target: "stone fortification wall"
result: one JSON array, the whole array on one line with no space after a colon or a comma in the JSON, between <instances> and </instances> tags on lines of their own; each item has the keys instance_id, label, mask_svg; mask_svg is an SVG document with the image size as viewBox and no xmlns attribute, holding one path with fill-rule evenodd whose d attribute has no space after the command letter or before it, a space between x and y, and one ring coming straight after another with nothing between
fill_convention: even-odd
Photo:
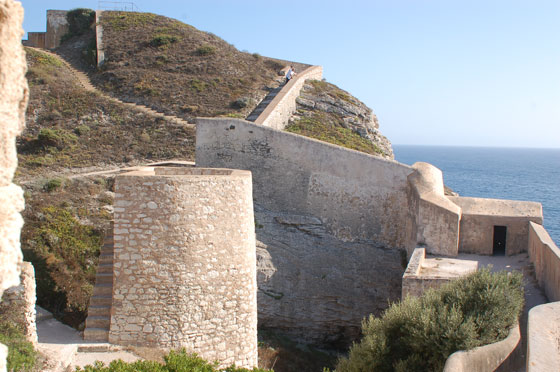
<instances>
[{"instance_id":1,"label":"stone fortification wall","mask_svg":"<svg viewBox=\"0 0 560 372\"><path fill-rule=\"evenodd\" d=\"M458 252L459 230L459 224L461 217L461 209L447 198L444 194L443 176L441 170L428 163L419 162L412 165L416 171L409 176L409 180L412 189L418 201L417 218L416 222L417 226L417 235L416 239L419 244L425 246L428 253L447 256L457 256Z\"/></svg>"},{"instance_id":2,"label":"stone fortification wall","mask_svg":"<svg viewBox=\"0 0 560 372\"><path fill-rule=\"evenodd\" d=\"M306 80L322 80L322 66L312 66L298 73L282 89L273 100L255 121L255 124L258 124L280 130L285 129L292 114L296 109L296 99L299 95L302 88Z\"/></svg>"},{"instance_id":3,"label":"stone fortification wall","mask_svg":"<svg viewBox=\"0 0 560 372\"><path fill-rule=\"evenodd\" d=\"M527 349L526 372L555 372L560 371L560 302L554 302L541 305L532 308L529 312L528 318L527 339Z\"/></svg>"},{"instance_id":4,"label":"stone fortification wall","mask_svg":"<svg viewBox=\"0 0 560 372\"><path fill-rule=\"evenodd\" d=\"M68 11L62 10L47 10L47 23L46 40L45 45L47 49L53 49L59 46L61 42L61 38L68 32L69 27L66 16Z\"/></svg>"},{"instance_id":5,"label":"stone fortification wall","mask_svg":"<svg viewBox=\"0 0 560 372\"><path fill-rule=\"evenodd\" d=\"M290 133L283 132L235 119L197 119L196 155L197 166L234 168L252 170L255 200L269 210L311 215L319 218L325 225L329 233L343 240L355 240L362 239L377 242L391 248L407 249L415 245L414 214L406 177L413 171L409 166Z\"/></svg>"},{"instance_id":6,"label":"stone fortification wall","mask_svg":"<svg viewBox=\"0 0 560 372\"><path fill-rule=\"evenodd\" d=\"M28 87L25 79L26 63L21 41L24 32L21 26L23 21L23 9L20 2L9 0L0 0L0 138L0 206L0 271L0 295L8 288L19 284L19 278L22 260L22 255L20 247L20 233L23 222L20 212L24 207L23 190L11 182L17 166L16 137L23 129L25 121L25 114L28 98ZM7 348L0 344L0 372L6 371Z\"/></svg>"},{"instance_id":7,"label":"stone fortification wall","mask_svg":"<svg viewBox=\"0 0 560 372\"><path fill-rule=\"evenodd\" d=\"M560 250L556 245L542 225L531 222L529 224L529 232L528 251L530 259L535 268L535 275L540 287L544 289L546 295L549 301L560 301Z\"/></svg>"},{"instance_id":8,"label":"stone fortification wall","mask_svg":"<svg viewBox=\"0 0 560 372\"><path fill-rule=\"evenodd\" d=\"M199 119L197 126L197 143L196 152L197 166L227 167L251 170L253 174L253 185L256 214L258 294L259 324L313 343L344 347L359 335L362 318L371 313L379 314L388 307L388 301L397 301L401 294L401 278L404 270L402 253L405 248L415 243L414 218L406 180L412 168L401 164L296 135L233 119Z\"/></svg>"},{"instance_id":9,"label":"stone fortification wall","mask_svg":"<svg viewBox=\"0 0 560 372\"><path fill-rule=\"evenodd\" d=\"M257 332L255 233L250 172L221 169L148 168L143 171L132 172L116 177L114 209L114 285L109 342L118 344L169 347L185 347L208 360L218 360L222 366L234 364L250 368L257 365Z\"/></svg>"},{"instance_id":10,"label":"stone fortification wall","mask_svg":"<svg viewBox=\"0 0 560 372\"><path fill-rule=\"evenodd\" d=\"M542 225L543 219L541 203L509 200L488 199L464 197L449 197L450 200L462 209L459 243L459 251L463 253L471 253L489 255L493 253L494 226L507 226L507 231L505 253L511 255L526 251L528 246L529 226L529 220Z\"/></svg>"},{"instance_id":11,"label":"stone fortification wall","mask_svg":"<svg viewBox=\"0 0 560 372\"><path fill-rule=\"evenodd\" d=\"M33 47L44 49L45 49L46 41L46 33L44 32L28 32L28 40L23 40L23 45Z\"/></svg>"},{"instance_id":12,"label":"stone fortification wall","mask_svg":"<svg viewBox=\"0 0 560 372\"><path fill-rule=\"evenodd\" d=\"M19 285L10 288L5 291L0 302L0 316L4 319L8 319L21 327L28 341L37 344L36 317L35 309L36 297L36 293L35 272L32 264L28 262L23 262Z\"/></svg>"}]
</instances>

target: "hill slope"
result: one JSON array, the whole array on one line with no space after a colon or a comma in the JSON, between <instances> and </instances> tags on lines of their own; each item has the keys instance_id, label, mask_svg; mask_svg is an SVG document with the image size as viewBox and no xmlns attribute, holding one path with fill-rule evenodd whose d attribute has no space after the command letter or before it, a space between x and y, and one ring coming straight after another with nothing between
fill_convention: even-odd
<instances>
[{"instance_id":1,"label":"hill slope","mask_svg":"<svg viewBox=\"0 0 560 372\"><path fill-rule=\"evenodd\" d=\"M103 89L126 101L139 102L160 111L178 116L193 122L195 117L200 116L210 117L224 115L232 115L236 117L245 117L267 93L283 66L276 61L252 54L242 52L213 34L203 32L176 20L148 13L116 12L103 12L101 20L106 61L99 73L93 75L94 82Z\"/></svg>"},{"instance_id":2,"label":"hill slope","mask_svg":"<svg viewBox=\"0 0 560 372\"><path fill-rule=\"evenodd\" d=\"M27 77L30 89L30 99L26 115L26 127L17 143L19 165L15 179L25 190L26 206L23 214L25 222L21 239L25 260L32 262L36 270L38 304L53 312L60 319L78 328L84 320L93 285L100 246L112 215L112 177L100 176L78 177L80 173L173 158L194 160L194 130L125 106L83 88L61 60L51 55L34 49L26 48L28 67Z\"/></svg>"}]
</instances>

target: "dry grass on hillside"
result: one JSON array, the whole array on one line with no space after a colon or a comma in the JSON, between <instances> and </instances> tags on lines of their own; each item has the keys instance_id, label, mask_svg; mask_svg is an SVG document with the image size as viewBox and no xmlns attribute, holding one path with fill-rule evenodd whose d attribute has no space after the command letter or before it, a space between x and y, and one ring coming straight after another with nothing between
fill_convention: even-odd
<instances>
[{"instance_id":1,"label":"dry grass on hillside","mask_svg":"<svg viewBox=\"0 0 560 372\"><path fill-rule=\"evenodd\" d=\"M269 91L283 66L278 63L255 54L241 52L215 35L197 30L193 27L172 19L148 13L120 12L105 12L102 18L106 62L100 72L93 75L93 79L99 87L126 101L142 103L157 110L178 116L193 122L196 116L222 116L245 117Z\"/></svg>"},{"instance_id":2,"label":"dry grass on hillside","mask_svg":"<svg viewBox=\"0 0 560 372\"><path fill-rule=\"evenodd\" d=\"M27 48L27 56L29 69L27 75L30 88L30 100L26 114L27 122L25 130L18 140L18 151L19 159L18 178L25 178L55 171L84 167L118 165L175 158L194 160L194 130L175 125L170 125L162 119L155 119L148 115L131 110L122 105L114 103L94 93L89 92L78 85L71 72L58 60L44 53Z\"/></svg>"}]
</instances>

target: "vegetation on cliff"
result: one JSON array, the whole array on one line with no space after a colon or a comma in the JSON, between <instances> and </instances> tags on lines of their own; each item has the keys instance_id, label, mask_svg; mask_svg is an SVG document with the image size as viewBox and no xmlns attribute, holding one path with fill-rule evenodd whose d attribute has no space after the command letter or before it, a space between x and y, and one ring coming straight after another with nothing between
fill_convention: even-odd
<instances>
[{"instance_id":1,"label":"vegetation on cliff","mask_svg":"<svg viewBox=\"0 0 560 372\"><path fill-rule=\"evenodd\" d=\"M290 124L286 127L286 131L292 132L334 144L370 154L392 159L393 154L390 142L379 132L377 119L370 108L345 91L332 84L322 81L314 80L306 82L297 100L297 111L290 120Z\"/></svg>"},{"instance_id":2,"label":"vegetation on cliff","mask_svg":"<svg viewBox=\"0 0 560 372\"><path fill-rule=\"evenodd\" d=\"M23 330L16 320L14 320L14 315L9 313L3 313L0 322L0 343L8 347L7 365L6 366L8 371L26 372L39 370L36 368L38 357L38 353L35 351L32 343L26 340Z\"/></svg>"},{"instance_id":3,"label":"vegetation on cliff","mask_svg":"<svg viewBox=\"0 0 560 372\"><path fill-rule=\"evenodd\" d=\"M421 298L409 297L399 303L395 303L379 318L371 316L362 323L363 339L358 343L353 345L348 358L342 358L336 367L336 372L393 371L402 372L441 371L449 355L458 350L468 350L504 339L512 326L516 324L524 304L524 297L522 285L522 274L518 272L502 272L493 274L487 269L482 269L470 275L452 282L437 290L429 290Z\"/></svg>"},{"instance_id":4,"label":"vegetation on cliff","mask_svg":"<svg viewBox=\"0 0 560 372\"><path fill-rule=\"evenodd\" d=\"M28 67L27 76L30 88L30 100L26 115L26 129L18 139L19 179L44 173L85 167L129 164L147 160L155 161L176 158L187 160L194 160L194 129L176 125L171 125L162 119L158 119L113 102L93 92L86 91L77 81L71 72L58 59L34 49L26 48Z\"/></svg>"}]
</instances>

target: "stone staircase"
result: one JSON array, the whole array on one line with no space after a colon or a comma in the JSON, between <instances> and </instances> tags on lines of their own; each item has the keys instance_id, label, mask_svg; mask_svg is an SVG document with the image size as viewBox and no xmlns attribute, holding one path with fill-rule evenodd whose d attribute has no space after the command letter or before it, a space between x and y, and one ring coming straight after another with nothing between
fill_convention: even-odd
<instances>
[{"instance_id":1,"label":"stone staircase","mask_svg":"<svg viewBox=\"0 0 560 372\"><path fill-rule=\"evenodd\" d=\"M284 83L278 87L270 91L270 92L259 104L249 115L246 119L248 121L254 122L261 114L267 107L282 89L284 87Z\"/></svg>"},{"instance_id":2,"label":"stone staircase","mask_svg":"<svg viewBox=\"0 0 560 372\"><path fill-rule=\"evenodd\" d=\"M92 84L88 76L84 73L74 68L70 62L60 55L43 49L31 48L43 53L45 53L57 59L67 67L85 90L96 93L101 96L113 102L126 106L131 109L147 114L155 118L160 118L164 119L168 122L177 125L192 128L196 126L176 116L164 114L151 108L140 104L122 101L99 90Z\"/></svg>"},{"instance_id":3,"label":"stone staircase","mask_svg":"<svg viewBox=\"0 0 560 372\"><path fill-rule=\"evenodd\" d=\"M95 341L102 341L107 342L109 333L112 301L113 277L113 222L111 222L110 231L105 237L103 246L100 253L95 285L88 309L88 315L84 332L84 340Z\"/></svg>"}]
</instances>

